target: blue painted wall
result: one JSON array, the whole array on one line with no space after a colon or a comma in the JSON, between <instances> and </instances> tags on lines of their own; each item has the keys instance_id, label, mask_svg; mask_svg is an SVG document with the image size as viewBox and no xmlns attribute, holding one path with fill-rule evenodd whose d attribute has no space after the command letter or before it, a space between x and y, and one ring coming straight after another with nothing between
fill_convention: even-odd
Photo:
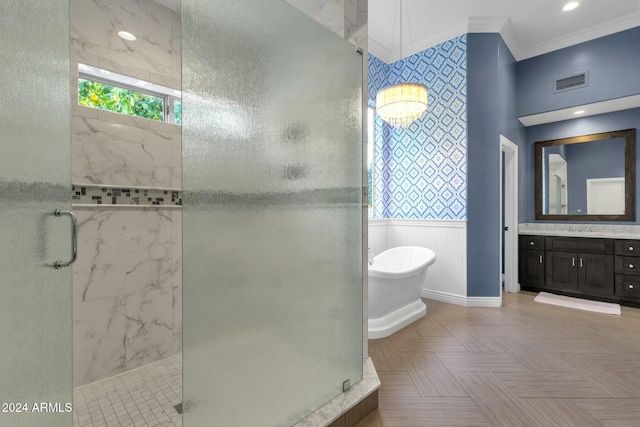
<instances>
[{"instance_id":1,"label":"blue painted wall","mask_svg":"<svg viewBox=\"0 0 640 427\"><path fill-rule=\"evenodd\" d=\"M568 199L568 212L572 214L587 214L587 208L586 179L624 177L624 139L618 139L570 145L566 147L565 151L567 163L567 178L570 197Z\"/></svg>"},{"instance_id":2,"label":"blue painted wall","mask_svg":"<svg viewBox=\"0 0 640 427\"><path fill-rule=\"evenodd\" d=\"M534 146L535 142L569 137L587 134L634 128L638 128L640 124L640 108L570 120L531 127L526 129L526 150L528 157L525 166L525 173L530 179L528 184L521 186L520 191L526 198L526 208L524 222L535 222L535 197L533 175L534 177ZM640 150L636 149L636 172L640 171ZM636 212L640 212L640 198L636 196ZM640 215L636 215L636 221L627 223L634 224L640 224ZM636 140L640 133L636 132ZM592 223L603 223L600 221Z\"/></svg>"},{"instance_id":3,"label":"blue painted wall","mask_svg":"<svg viewBox=\"0 0 640 427\"><path fill-rule=\"evenodd\" d=\"M498 37L498 66L499 80L498 85L499 109L499 132L519 147L518 157L518 182L519 184L526 180L525 166L526 160L526 135L524 126L518 120L517 107L518 87L519 83L518 78L518 64L501 37ZM521 222L525 217L525 199L519 196L518 205L518 221Z\"/></svg>"},{"instance_id":4,"label":"blue painted wall","mask_svg":"<svg viewBox=\"0 0 640 427\"><path fill-rule=\"evenodd\" d=\"M388 126L378 118L376 125L376 192L375 208L376 218L467 219L467 246L468 296L499 296L500 292L501 208L499 200L501 151L499 138L501 133L518 145L524 145L525 137L523 128L516 119L517 70L516 62L499 34L467 34L388 66L373 56L369 56L369 105L374 106L376 93L387 81L389 85L400 81L419 81L429 88L429 108L427 114L405 130Z\"/></svg>"},{"instance_id":5,"label":"blue painted wall","mask_svg":"<svg viewBox=\"0 0 640 427\"><path fill-rule=\"evenodd\" d=\"M640 44L640 27L638 27L522 61L517 64L518 76L518 94L517 111L519 116L523 116L631 95L640 94L640 56L637 51ZM589 71L589 85L585 88L576 89L554 94L553 83L556 79L566 77L582 71Z\"/></svg>"},{"instance_id":6,"label":"blue painted wall","mask_svg":"<svg viewBox=\"0 0 640 427\"><path fill-rule=\"evenodd\" d=\"M640 94L640 74L636 70L640 69L640 27L638 27L536 57L517 63L517 109L519 115L526 115L549 111L626 96ZM520 218L520 222L535 222L534 142L539 141L638 127L640 116L638 108L619 112L580 118L527 128L524 165L521 169L525 176L520 180L519 189L524 205L521 209L525 216ZM553 80L586 69L589 73L589 87L553 94ZM636 200L636 211L640 206ZM633 224L640 224L640 220L636 220ZM569 207L574 211L578 207Z\"/></svg>"},{"instance_id":7,"label":"blue painted wall","mask_svg":"<svg viewBox=\"0 0 640 427\"><path fill-rule=\"evenodd\" d=\"M499 34L470 33L467 39L467 64L468 166L467 189L467 296L496 297L500 295L500 254L502 245L500 215L502 207L500 203L500 170L501 154L500 135L502 134L520 146L525 142L523 129L517 120L514 106L516 102L516 63Z\"/></svg>"},{"instance_id":8,"label":"blue painted wall","mask_svg":"<svg viewBox=\"0 0 640 427\"><path fill-rule=\"evenodd\" d=\"M467 132L466 113L466 34L388 65L369 54L369 105L375 106L375 95L380 88L403 82L417 82L425 85L429 92L428 111L406 129L391 127L378 118L376 122L375 170L376 178L374 201L375 216L381 218L444 219L466 219L467 166L466 149Z\"/></svg>"}]
</instances>

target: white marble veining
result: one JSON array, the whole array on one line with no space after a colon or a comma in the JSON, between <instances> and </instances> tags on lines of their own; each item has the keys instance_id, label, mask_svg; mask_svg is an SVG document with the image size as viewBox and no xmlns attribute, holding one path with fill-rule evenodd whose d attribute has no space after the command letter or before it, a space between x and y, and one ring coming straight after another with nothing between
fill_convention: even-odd
<instances>
[{"instance_id":1,"label":"white marble veining","mask_svg":"<svg viewBox=\"0 0 640 427\"><path fill-rule=\"evenodd\" d=\"M174 175L172 160L172 150L141 144L133 144L114 141L95 140L91 138L75 137L72 146L72 159L73 163L72 178L74 184L104 184L126 186L173 188Z\"/></svg>"},{"instance_id":2,"label":"white marble veining","mask_svg":"<svg viewBox=\"0 0 640 427\"><path fill-rule=\"evenodd\" d=\"M165 358L175 354L173 342L173 314L174 294L181 292L181 287L177 288L161 289L127 295L84 302L74 304L74 325L73 356L74 386L82 386Z\"/></svg>"},{"instance_id":3,"label":"white marble veining","mask_svg":"<svg viewBox=\"0 0 640 427\"><path fill-rule=\"evenodd\" d=\"M327 426L338 418L347 411L363 400L380 387L380 381L371 358L366 358L363 364L363 378L361 382L355 385L348 391L341 394L317 410L295 425L294 427L316 427Z\"/></svg>"},{"instance_id":4,"label":"white marble veining","mask_svg":"<svg viewBox=\"0 0 640 427\"><path fill-rule=\"evenodd\" d=\"M127 328L125 342L125 355L126 371L169 357L173 354L173 288L131 294L126 299L126 306Z\"/></svg>"},{"instance_id":5,"label":"white marble veining","mask_svg":"<svg viewBox=\"0 0 640 427\"><path fill-rule=\"evenodd\" d=\"M172 218L172 229L173 233L172 240L172 247L173 251L172 256L173 286L182 286L182 209L178 209L171 212Z\"/></svg>"},{"instance_id":6,"label":"white marble veining","mask_svg":"<svg viewBox=\"0 0 640 427\"><path fill-rule=\"evenodd\" d=\"M127 293L125 278L125 212L116 210L98 210L75 209L78 220L78 257L73 266L73 291L74 303L122 295Z\"/></svg>"},{"instance_id":7,"label":"white marble veining","mask_svg":"<svg viewBox=\"0 0 640 427\"><path fill-rule=\"evenodd\" d=\"M75 208L79 221L79 258L74 267L74 385L79 386L126 371L180 352L182 323L181 300L182 295L181 276L181 211L158 208L144 208L118 209L114 207Z\"/></svg>"},{"instance_id":8,"label":"white marble veining","mask_svg":"<svg viewBox=\"0 0 640 427\"><path fill-rule=\"evenodd\" d=\"M636 239L640 238L640 225L616 224L587 224L565 223L520 223L518 229L519 234L577 237L607 238L630 239Z\"/></svg>"},{"instance_id":9,"label":"white marble veining","mask_svg":"<svg viewBox=\"0 0 640 427\"><path fill-rule=\"evenodd\" d=\"M71 35L72 51L87 52L123 64L129 65L162 75L171 76L173 58L172 49L172 11L150 0L72 0L71 5ZM121 30L128 30L138 38L134 41L125 41L116 34Z\"/></svg>"},{"instance_id":10,"label":"white marble veining","mask_svg":"<svg viewBox=\"0 0 640 427\"><path fill-rule=\"evenodd\" d=\"M126 233L126 259L125 268L128 293L132 293L147 290L170 287L174 286L173 277L176 266L173 261L174 240L172 211L162 210L148 210L146 211L126 211L127 228Z\"/></svg>"},{"instance_id":11,"label":"white marble veining","mask_svg":"<svg viewBox=\"0 0 640 427\"><path fill-rule=\"evenodd\" d=\"M104 111L98 111L98 120L89 118L77 117L72 117L72 137L83 138L90 138L96 141L116 141L134 144L142 144L159 148L176 149L181 149L181 135L177 130L168 131L159 127L163 126L159 123L152 126L152 120Z\"/></svg>"},{"instance_id":12,"label":"white marble veining","mask_svg":"<svg viewBox=\"0 0 640 427\"><path fill-rule=\"evenodd\" d=\"M181 213L180 209L136 208L119 209L110 207L74 208L79 218L79 256L74 268L74 386L84 385L165 358L181 350L181 281ZM77 63L83 63L177 89L181 88L181 42L179 14L151 0L72 0L70 5L71 21L72 94L72 179L75 184L95 184L128 187L181 188L181 127L77 105ZM122 29L135 33L137 41L123 41L116 33Z\"/></svg>"},{"instance_id":13,"label":"white marble veining","mask_svg":"<svg viewBox=\"0 0 640 427\"><path fill-rule=\"evenodd\" d=\"M345 35L344 21L345 9L345 0L286 0L286 1L306 14L316 21L342 37Z\"/></svg>"},{"instance_id":14,"label":"white marble veining","mask_svg":"<svg viewBox=\"0 0 640 427\"><path fill-rule=\"evenodd\" d=\"M125 342L128 324L126 316L126 296L115 297L89 301L74 304L73 323L73 386L80 386L126 371Z\"/></svg>"},{"instance_id":15,"label":"white marble veining","mask_svg":"<svg viewBox=\"0 0 640 427\"><path fill-rule=\"evenodd\" d=\"M173 354L177 354L182 352L182 286L174 286L173 289L172 312L173 317L172 332L172 346Z\"/></svg>"}]
</instances>

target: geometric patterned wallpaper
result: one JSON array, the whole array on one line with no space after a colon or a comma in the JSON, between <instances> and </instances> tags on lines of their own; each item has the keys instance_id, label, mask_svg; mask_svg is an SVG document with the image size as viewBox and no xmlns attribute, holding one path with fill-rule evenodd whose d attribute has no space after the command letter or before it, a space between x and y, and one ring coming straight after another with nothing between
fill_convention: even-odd
<instances>
[{"instance_id":1,"label":"geometric patterned wallpaper","mask_svg":"<svg viewBox=\"0 0 640 427\"><path fill-rule=\"evenodd\" d=\"M466 77L467 38L466 34L388 65L371 54L368 58L369 74L369 106L375 106L375 95L380 88L402 82L416 82L424 84L428 90L428 111L406 129L390 126L377 117L375 132L375 182L374 217L380 218L423 219L466 219L467 162Z\"/></svg>"}]
</instances>

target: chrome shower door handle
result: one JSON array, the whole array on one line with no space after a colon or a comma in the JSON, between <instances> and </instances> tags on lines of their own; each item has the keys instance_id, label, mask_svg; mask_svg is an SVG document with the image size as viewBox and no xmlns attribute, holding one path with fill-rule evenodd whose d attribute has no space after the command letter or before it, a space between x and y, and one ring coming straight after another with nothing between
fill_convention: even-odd
<instances>
[{"instance_id":1,"label":"chrome shower door handle","mask_svg":"<svg viewBox=\"0 0 640 427\"><path fill-rule=\"evenodd\" d=\"M77 239L77 219L74 213L70 211L65 211L58 208L54 213L56 217L64 216L68 216L71 221L71 259L66 262L60 261L56 261L53 266L57 269L64 267L67 267L74 263L77 257L77 246L78 248Z\"/></svg>"}]
</instances>

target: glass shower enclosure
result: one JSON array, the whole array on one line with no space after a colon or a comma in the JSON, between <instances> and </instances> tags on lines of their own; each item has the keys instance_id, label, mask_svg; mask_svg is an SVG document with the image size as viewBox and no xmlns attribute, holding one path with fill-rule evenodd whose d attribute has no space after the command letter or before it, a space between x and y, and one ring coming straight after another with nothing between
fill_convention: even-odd
<instances>
[{"instance_id":1,"label":"glass shower enclosure","mask_svg":"<svg viewBox=\"0 0 640 427\"><path fill-rule=\"evenodd\" d=\"M182 0L183 103L183 340L184 426L291 426L341 393L346 380L355 385L362 378L362 269L362 57L353 46L282 0ZM0 2L0 100L0 202L2 293L0 297L0 400L8 410L0 413L0 425L63 427L72 426L72 269L53 267L69 261L73 223L53 212L71 210L69 0L12 0ZM33 404L48 404L47 411L34 411Z\"/></svg>"},{"instance_id":2,"label":"glass shower enclosure","mask_svg":"<svg viewBox=\"0 0 640 427\"><path fill-rule=\"evenodd\" d=\"M56 261L65 264L70 260L70 236L73 231L72 224L65 218L56 216L54 212L59 209L69 212L71 208L71 164L69 86L69 6L67 0L17 0L0 2L0 151L0 289L0 425L20 427L46 426L67 427L72 426L72 343L71 339L72 313L71 268L54 268Z\"/></svg>"},{"instance_id":3,"label":"glass shower enclosure","mask_svg":"<svg viewBox=\"0 0 640 427\"><path fill-rule=\"evenodd\" d=\"M350 44L282 0L218 0L214 2L183 0L183 176L184 196L183 229L184 284L184 426L291 426L342 392L345 380L355 385L362 377L362 78L362 55Z\"/></svg>"}]
</instances>

